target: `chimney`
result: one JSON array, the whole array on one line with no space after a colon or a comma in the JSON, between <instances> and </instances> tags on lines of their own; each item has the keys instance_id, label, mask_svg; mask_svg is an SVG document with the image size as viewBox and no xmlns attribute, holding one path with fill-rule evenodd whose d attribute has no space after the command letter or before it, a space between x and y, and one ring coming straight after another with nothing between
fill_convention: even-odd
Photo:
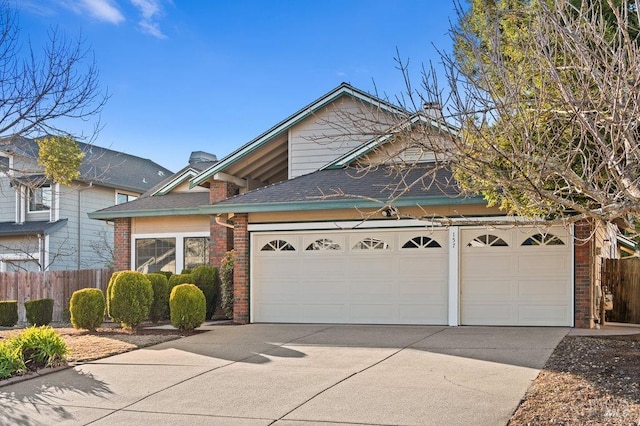
<instances>
[{"instance_id":1,"label":"chimney","mask_svg":"<svg viewBox=\"0 0 640 426\"><path fill-rule=\"evenodd\" d=\"M202 151L193 151L190 156L189 159L189 164L192 164L206 162L217 162L217 156L214 154L209 153Z\"/></svg>"}]
</instances>

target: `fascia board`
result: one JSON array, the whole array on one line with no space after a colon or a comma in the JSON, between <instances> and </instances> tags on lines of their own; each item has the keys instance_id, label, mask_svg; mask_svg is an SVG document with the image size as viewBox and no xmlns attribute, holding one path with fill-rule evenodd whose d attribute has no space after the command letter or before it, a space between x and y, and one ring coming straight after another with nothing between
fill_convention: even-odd
<instances>
[{"instance_id":1,"label":"fascia board","mask_svg":"<svg viewBox=\"0 0 640 426\"><path fill-rule=\"evenodd\" d=\"M297 211L323 210L356 208L380 208L386 204L382 201L378 201L363 199L349 199L347 200L336 200L281 202L246 204L232 204L212 205L202 206L198 208L200 214L245 213L268 212ZM486 202L482 196L471 197L454 197L440 196L438 197L420 197L402 198L390 204L397 207L422 206L465 205L485 204Z\"/></svg>"},{"instance_id":2,"label":"fascia board","mask_svg":"<svg viewBox=\"0 0 640 426\"><path fill-rule=\"evenodd\" d=\"M177 176L162 187L150 194L150 196L161 195L167 194L176 187L188 179L191 179L199 173L194 169L190 168L183 173Z\"/></svg>"},{"instance_id":3,"label":"fascia board","mask_svg":"<svg viewBox=\"0 0 640 426\"><path fill-rule=\"evenodd\" d=\"M87 213L90 219L109 220L120 218L152 217L171 216L201 215L200 207L192 207L190 208L158 209L150 210L135 210L129 211L107 212L99 212L101 211Z\"/></svg>"}]
</instances>

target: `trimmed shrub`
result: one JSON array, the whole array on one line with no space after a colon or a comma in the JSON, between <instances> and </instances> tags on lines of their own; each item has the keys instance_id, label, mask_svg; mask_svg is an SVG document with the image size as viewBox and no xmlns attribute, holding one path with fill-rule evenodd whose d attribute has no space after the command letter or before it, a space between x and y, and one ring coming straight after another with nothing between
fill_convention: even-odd
<instances>
[{"instance_id":1,"label":"trimmed shrub","mask_svg":"<svg viewBox=\"0 0 640 426\"><path fill-rule=\"evenodd\" d=\"M221 306L224 313L227 318L232 319L233 317L233 284L235 253L232 249L231 251L226 252L221 262L219 273L221 285L220 294L221 292Z\"/></svg>"},{"instance_id":2,"label":"trimmed shrub","mask_svg":"<svg viewBox=\"0 0 640 426\"><path fill-rule=\"evenodd\" d=\"M91 331L95 331L102 323L104 319L105 305L105 299L101 290L96 288L84 288L73 293L70 301L70 305L69 309L71 314L71 322L74 328L79 329L85 329Z\"/></svg>"},{"instance_id":3,"label":"trimmed shrub","mask_svg":"<svg viewBox=\"0 0 640 426\"><path fill-rule=\"evenodd\" d=\"M210 319L213 315L215 311L216 301L218 297L220 286L220 281L218 271L218 269L214 267L206 265L201 265L193 269L192 273L193 279L193 283L202 291L205 296L206 302L206 319Z\"/></svg>"},{"instance_id":4,"label":"trimmed shrub","mask_svg":"<svg viewBox=\"0 0 640 426\"><path fill-rule=\"evenodd\" d=\"M191 331L199 326L205 321L206 311L206 299L202 291L193 284L180 284L173 288L170 295L170 312L172 325L177 328L184 331Z\"/></svg>"},{"instance_id":5,"label":"trimmed shrub","mask_svg":"<svg viewBox=\"0 0 640 426\"><path fill-rule=\"evenodd\" d=\"M153 273L158 273L164 275L169 281L170 277L174 274L170 271L157 271Z\"/></svg>"},{"instance_id":6,"label":"trimmed shrub","mask_svg":"<svg viewBox=\"0 0 640 426\"><path fill-rule=\"evenodd\" d=\"M69 351L64 341L59 334L57 334L51 326L42 326L40 327L31 327L26 329L16 337L15 343L20 349L24 363L30 369L35 369L45 367L52 367L64 364L67 355Z\"/></svg>"},{"instance_id":7,"label":"trimmed shrub","mask_svg":"<svg viewBox=\"0 0 640 426\"><path fill-rule=\"evenodd\" d=\"M106 309L105 313L108 317L112 318L111 312L110 301L112 297L112 285L115 281L118 275L126 271L115 271L111 276L107 287L106 296L105 294L106 302Z\"/></svg>"},{"instance_id":8,"label":"trimmed shrub","mask_svg":"<svg viewBox=\"0 0 640 426\"><path fill-rule=\"evenodd\" d=\"M8 300L6 301L0 301L0 326L7 327L12 327L16 325L18 321L18 302L15 300Z\"/></svg>"},{"instance_id":9,"label":"trimmed shrub","mask_svg":"<svg viewBox=\"0 0 640 426\"><path fill-rule=\"evenodd\" d=\"M110 296L108 300L110 315L113 320L121 323L124 328L134 328L148 318L151 305L153 301L153 291L151 283L142 273L134 271L121 271L110 285Z\"/></svg>"},{"instance_id":10,"label":"trimmed shrub","mask_svg":"<svg viewBox=\"0 0 640 426\"><path fill-rule=\"evenodd\" d=\"M169 294L169 285L167 277L163 274L151 273L145 276L150 280L153 291L153 301L150 309L150 313L149 317L152 322L156 323L165 318L166 318L168 312Z\"/></svg>"},{"instance_id":11,"label":"trimmed shrub","mask_svg":"<svg viewBox=\"0 0 640 426\"><path fill-rule=\"evenodd\" d=\"M27 301L24 304L28 323L33 326L41 326L48 325L52 322L54 300L50 298L45 298L43 299L38 299Z\"/></svg>"},{"instance_id":12,"label":"trimmed shrub","mask_svg":"<svg viewBox=\"0 0 640 426\"><path fill-rule=\"evenodd\" d=\"M184 275L185 274L190 274L194 271L191 269L186 268L182 270L180 274Z\"/></svg>"},{"instance_id":13,"label":"trimmed shrub","mask_svg":"<svg viewBox=\"0 0 640 426\"><path fill-rule=\"evenodd\" d=\"M168 291L170 295L172 290L176 286L180 284L184 284L188 283L190 284L194 283L194 277L190 274L173 274L169 279L169 286ZM167 313L170 313L169 305L167 302ZM171 319L168 315L166 318Z\"/></svg>"}]
</instances>

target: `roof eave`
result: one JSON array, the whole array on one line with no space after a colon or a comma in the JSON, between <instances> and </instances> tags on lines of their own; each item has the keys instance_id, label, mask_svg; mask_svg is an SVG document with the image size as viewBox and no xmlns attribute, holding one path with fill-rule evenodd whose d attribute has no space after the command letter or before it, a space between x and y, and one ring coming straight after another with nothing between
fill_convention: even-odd
<instances>
[{"instance_id":1,"label":"roof eave","mask_svg":"<svg viewBox=\"0 0 640 426\"><path fill-rule=\"evenodd\" d=\"M381 200L377 201L365 199L348 199L346 200L324 200L279 202L265 203L208 205L199 207L198 211L202 214L247 213L270 212L301 211L328 210L357 208L359 209L366 208L379 208L384 206L385 202ZM406 197L393 202L392 205L398 207L427 206L462 205L469 204L473 205L486 203L483 197L479 196L471 197L459 197L440 196L436 197Z\"/></svg>"},{"instance_id":2,"label":"roof eave","mask_svg":"<svg viewBox=\"0 0 640 426\"><path fill-rule=\"evenodd\" d=\"M200 211L200 207L191 207L187 208L156 209L144 210L134 210L113 212L99 211L87 213L90 219L105 220L111 220L121 218L155 217L168 216L176 216L199 215L204 214Z\"/></svg>"}]
</instances>

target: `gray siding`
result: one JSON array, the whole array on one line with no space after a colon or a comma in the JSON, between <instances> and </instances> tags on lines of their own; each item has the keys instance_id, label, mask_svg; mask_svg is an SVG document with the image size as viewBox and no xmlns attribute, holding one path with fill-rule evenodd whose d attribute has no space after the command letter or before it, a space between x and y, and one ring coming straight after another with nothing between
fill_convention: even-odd
<instances>
[{"instance_id":1,"label":"gray siding","mask_svg":"<svg viewBox=\"0 0 640 426\"><path fill-rule=\"evenodd\" d=\"M329 106L319 111L290 129L289 138L289 179L313 172L379 134L380 130L392 122L391 117L383 111L375 110L372 106L345 96Z\"/></svg>"},{"instance_id":2,"label":"gray siding","mask_svg":"<svg viewBox=\"0 0 640 426\"><path fill-rule=\"evenodd\" d=\"M87 213L113 205L115 198L115 192L112 188L80 186L82 187L61 187L59 217L68 219L67 225L50 236L49 246L51 270L100 268L108 266L110 258L109 250L113 247L113 226L103 221L88 218Z\"/></svg>"}]
</instances>

